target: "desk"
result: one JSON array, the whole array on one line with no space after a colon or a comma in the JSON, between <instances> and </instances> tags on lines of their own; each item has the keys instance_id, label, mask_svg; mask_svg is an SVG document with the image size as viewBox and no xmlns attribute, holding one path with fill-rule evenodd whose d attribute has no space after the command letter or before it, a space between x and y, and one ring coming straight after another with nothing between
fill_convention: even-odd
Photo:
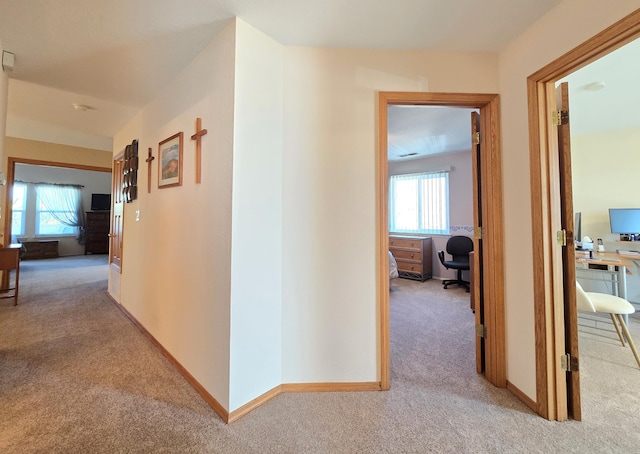
<instances>
[{"instance_id":1,"label":"desk","mask_svg":"<svg viewBox=\"0 0 640 454\"><path fill-rule=\"evenodd\" d=\"M2 282L0 293L5 293L13 290L13 295L4 296L0 296L0 298L14 298L14 305L17 305L20 264L19 254L22 247L20 244L11 244L6 247L0 247L0 270L3 271ZM13 287L9 287L9 277L11 270L15 270L15 283Z\"/></svg>"},{"instance_id":2,"label":"desk","mask_svg":"<svg viewBox=\"0 0 640 454\"><path fill-rule=\"evenodd\" d=\"M593 258L590 257L588 252L576 251L576 269L609 274L611 284L615 284L612 288L612 293L617 296L626 299L626 275L629 267L633 266L633 263L626 257L614 252L593 253ZM591 277L582 277L586 279L594 279Z\"/></svg>"}]
</instances>

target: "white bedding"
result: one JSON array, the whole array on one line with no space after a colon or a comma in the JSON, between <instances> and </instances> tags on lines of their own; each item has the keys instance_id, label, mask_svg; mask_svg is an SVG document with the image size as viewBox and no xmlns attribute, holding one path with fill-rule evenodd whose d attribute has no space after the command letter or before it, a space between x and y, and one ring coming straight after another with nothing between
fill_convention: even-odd
<instances>
[{"instance_id":1,"label":"white bedding","mask_svg":"<svg viewBox=\"0 0 640 454\"><path fill-rule=\"evenodd\" d=\"M397 266L397 262L390 251L388 252L389 258L389 279L391 279L399 277Z\"/></svg>"}]
</instances>

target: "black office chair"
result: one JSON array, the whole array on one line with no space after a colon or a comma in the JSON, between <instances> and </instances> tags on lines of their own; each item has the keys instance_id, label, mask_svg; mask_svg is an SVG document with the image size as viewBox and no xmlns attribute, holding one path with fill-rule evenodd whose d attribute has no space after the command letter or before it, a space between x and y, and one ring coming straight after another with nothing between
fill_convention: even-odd
<instances>
[{"instance_id":1,"label":"black office chair","mask_svg":"<svg viewBox=\"0 0 640 454\"><path fill-rule=\"evenodd\" d=\"M446 246L446 252L452 256L452 260L445 260L445 255L443 250L438 251L438 256L440 261L445 268L457 270L457 279L453 280L443 280L443 286L446 290L449 285L457 284L456 285L465 287L467 292L469 292L469 282L462 279L462 270L470 270L469 253L474 250L473 240L466 236L453 236L448 239Z\"/></svg>"}]
</instances>

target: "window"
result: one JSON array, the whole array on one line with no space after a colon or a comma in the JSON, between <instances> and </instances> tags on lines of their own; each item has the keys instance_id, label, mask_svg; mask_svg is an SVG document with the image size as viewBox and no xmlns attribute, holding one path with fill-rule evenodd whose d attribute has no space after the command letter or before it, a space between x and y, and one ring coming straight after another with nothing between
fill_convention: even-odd
<instances>
[{"instance_id":1,"label":"window","mask_svg":"<svg viewBox=\"0 0 640 454\"><path fill-rule=\"evenodd\" d=\"M79 219L78 211L81 206L81 192L78 187L62 185L42 184L36 186L37 201L36 202L36 235L40 236L53 235L59 236L68 235L76 235L78 231Z\"/></svg>"},{"instance_id":2,"label":"window","mask_svg":"<svg viewBox=\"0 0 640 454\"><path fill-rule=\"evenodd\" d=\"M396 232L442 234L449 234L448 171L414 174L390 176L389 191L389 231Z\"/></svg>"},{"instance_id":3,"label":"window","mask_svg":"<svg viewBox=\"0 0 640 454\"><path fill-rule=\"evenodd\" d=\"M13 186L12 220L11 231L11 236L24 236L25 232L25 222L26 206L27 186L22 183L15 183Z\"/></svg>"}]
</instances>

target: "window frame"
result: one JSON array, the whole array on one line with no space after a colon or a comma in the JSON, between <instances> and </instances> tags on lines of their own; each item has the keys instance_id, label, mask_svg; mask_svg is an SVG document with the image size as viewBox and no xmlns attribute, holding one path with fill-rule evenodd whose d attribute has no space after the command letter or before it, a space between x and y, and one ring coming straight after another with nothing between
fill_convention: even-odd
<instances>
[{"instance_id":1,"label":"window frame","mask_svg":"<svg viewBox=\"0 0 640 454\"><path fill-rule=\"evenodd\" d=\"M27 199L28 197L28 186L24 183L16 182L12 187L12 191L11 198L12 202L11 209L11 229L10 233L12 237L21 237L25 236L26 228ZM22 198L22 209L15 209L15 192L16 188L22 188L23 193ZM21 213L20 231L18 232L14 231L14 222L16 213Z\"/></svg>"},{"instance_id":2,"label":"window frame","mask_svg":"<svg viewBox=\"0 0 640 454\"><path fill-rule=\"evenodd\" d=\"M41 213L67 213L72 211L66 210L55 210L41 209L41 203L40 196L37 190L35 192L35 208L34 231L34 237L38 238L65 237L73 237L77 236L79 231L77 226L67 226L53 218L54 221L65 229L67 228L71 229L71 232L63 233L58 232L56 233L41 233Z\"/></svg>"},{"instance_id":3,"label":"window frame","mask_svg":"<svg viewBox=\"0 0 640 454\"><path fill-rule=\"evenodd\" d=\"M407 174L389 175L389 207L388 224L389 232L424 235L446 235L450 234L450 217L449 170L436 170L423 172ZM416 229L399 228L394 207L396 203L395 198L397 183L403 180L406 181L417 181L416 194L416 217L415 222L418 228ZM443 218L435 228L425 228L425 211L428 211L427 205L431 199L427 200L424 199L425 190L424 186L426 181L435 179L444 180L440 183L444 186L438 203L443 205L441 209L443 212L436 216Z\"/></svg>"}]
</instances>

